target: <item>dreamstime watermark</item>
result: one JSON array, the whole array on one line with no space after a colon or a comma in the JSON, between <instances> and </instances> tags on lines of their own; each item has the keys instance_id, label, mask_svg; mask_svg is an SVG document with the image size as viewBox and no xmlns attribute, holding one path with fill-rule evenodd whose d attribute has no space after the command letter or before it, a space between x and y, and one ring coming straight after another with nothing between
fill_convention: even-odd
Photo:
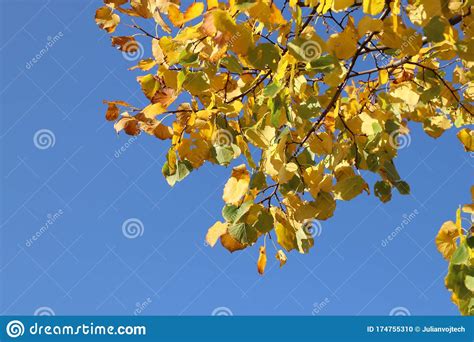
<instances>
[{"instance_id":1,"label":"dreamstime watermark","mask_svg":"<svg viewBox=\"0 0 474 342\"><path fill-rule=\"evenodd\" d=\"M137 218L130 218L123 222L122 227L122 231L124 236L129 239L134 239L140 237L144 234L144 225L142 221Z\"/></svg>"},{"instance_id":2,"label":"dreamstime watermark","mask_svg":"<svg viewBox=\"0 0 474 342\"><path fill-rule=\"evenodd\" d=\"M320 45L316 41L310 40L304 42L301 46L302 52L303 52L303 56L302 56L307 62L311 62L321 57L322 53L322 49Z\"/></svg>"},{"instance_id":3,"label":"dreamstime watermark","mask_svg":"<svg viewBox=\"0 0 474 342\"><path fill-rule=\"evenodd\" d=\"M307 220L307 221L303 223L302 228L305 233L313 237L318 237L321 235L322 231L322 227L321 223L317 220Z\"/></svg>"},{"instance_id":4,"label":"dreamstime watermark","mask_svg":"<svg viewBox=\"0 0 474 342\"><path fill-rule=\"evenodd\" d=\"M144 56L144 49L143 45L139 42L135 40L133 40L124 44L121 48L123 57L128 61L136 61L140 59Z\"/></svg>"},{"instance_id":5,"label":"dreamstime watermark","mask_svg":"<svg viewBox=\"0 0 474 342\"><path fill-rule=\"evenodd\" d=\"M6 327L6 332L8 336L12 338L16 338L19 337L23 335L25 331L25 328L22 322L17 320L13 320L9 322Z\"/></svg>"},{"instance_id":6,"label":"dreamstime watermark","mask_svg":"<svg viewBox=\"0 0 474 342\"><path fill-rule=\"evenodd\" d=\"M36 148L40 149L41 150L45 150L55 146L56 140L55 134L52 131L48 129L41 129L37 131L36 131L33 137L33 142Z\"/></svg>"},{"instance_id":7,"label":"dreamstime watermark","mask_svg":"<svg viewBox=\"0 0 474 342\"><path fill-rule=\"evenodd\" d=\"M218 307L213 310L211 315L214 316L233 316L233 313L230 308L226 307Z\"/></svg>"},{"instance_id":8,"label":"dreamstime watermark","mask_svg":"<svg viewBox=\"0 0 474 342\"><path fill-rule=\"evenodd\" d=\"M136 303L136 307L133 313L134 316L138 316L142 314L149 306L152 302L151 298L147 297L145 301Z\"/></svg>"},{"instance_id":9,"label":"dreamstime watermark","mask_svg":"<svg viewBox=\"0 0 474 342\"><path fill-rule=\"evenodd\" d=\"M231 132L227 130L223 129L219 129L213 134L212 141L214 146L230 146L233 142L233 136Z\"/></svg>"},{"instance_id":10,"label":"dreamstime watermark","mask_svg":"<svg viewBox=\"0 0 474 342\"><path fill-rule=\"evenodd\" d=\"M238 30L235 34L234 33L228 42L227 41L228 47L232 47L235 43L238 38L239 38L241 34Z\"/></svg>"},{"instance_id":11,"label":"dreamstime watermark","mask_svg":"<svg viewBox=\"0 0 474 342\"><path fill-rule=\"evenodd\" d=\"M44 306L36 309L34 313L34 316L55 316L55 313L53 309L49 307Z\"/></svg>"},{"instance_id":12,"label":"dreamstime watermark","mask_svg":"<svg viewBox=\"0 0 474 342\"><path fill-rule=\"evenodd\" d=\"M59 31L56 35L47 37L47 41L44 47L38 52L36 54L32 59L27 62L25 67L29 70L42 59L55 44L64 36L63 32Z\"/></svg>"},{"instance_id":13,"label":"dreamstime watermark","mask_svg":"<svg viewBox=\"0 0 474 342\"><path fill-rule=\"evenodd\" d=\"M392 316L411 316L411 314L409 310L405 307L395 307L390 311L389 315Z\"/></svg>"},{"instance_id":14,"label":"dreamstime watermark","mask_svg":"<svg viewBox=\"0 0 474 342\"><path fill-rule=\"evenodd\" d=\"M96 325L92 322L88 324L66 325L56 325L40 324L36 322L25 329L25 325L19 320L11 320L6 327L6 333L11 338L18 338L22 336L26 333L32 336L83 336L93 336L116 335L127 335L131 336L136 335L147 335L147 330L146 326L141 325L126 325L112 326Z\"/></svg>"},{"instance_id":15,"label":"dreamstime watermark","mask_svg":"<svg viewBox=\"0 0 474 342\"><path fill-rule=\"evenodd\" d=\"M417 48L416 47L418 46L414 45L414 43L417 38L421 36L418 32L414 32L414 33L404 39L402 43L399 48L394 51L393 56L397 56L404 50L410 46ZM379 65L379 68L384 68L388 66L392 60L392 59L388 57L384 54L380 52L374 57L377 59L381 61L382 61L382 65Z\"/></svg>"},{"instance_id":16,"label":"dreamstime watermark","mask_svg":"<svg viewBox=\"0 0 474 342\"><path fill-rule=\"evenodd\" d=\"M398 150L403 149L410 146L411 142L411 138L410 134L404 133L403 134L400 130L396 130L389 134L389 144L394 148Z\"/></svg>"},{"instance_id":17,"label":"dreamstime watermark","mask_svg":"<svg viewBox=\"0 0 474 342\"><path fill-rule=\"evenodd\" d=\"M313 306L312 315L315 316L321 313L324 308L326 308L330 301L328 297L326 297L323 301L316 303L313 304Z\"/></svg>"},{"instance_id":18,"label":"dreamstime watermark","mask_svg":"<svg viewBox=\"0 0 474 342\"><path fill-rule=\"evenodd\" d=\"M27 247L31 247L44 233L48 231L51 226L53 226L64 213L62 209L58 209L55 213L47 215L47 219L46 220L42 225L39 230L34 233L30 238L26 240L25 245Z\"/></svg>"},{"instance_id":19,"label":"dreamstime watermark","mask_svg":"<svg viewBox=\"0 0 474 342\"><path fill-rule=\"evenodd\" d=\"M397 235L401 233L415 218L419 213L420 212L416 209L411 212L411 213L402 215L402 219L398 226L385 238L381 241L381 246L383 247L387 247L390 242L395 239Z\"/></svg>"},{"instance_id":20,"label":"dreamstime watermark","mask_svg":"<svg viewBox=\"0 0 474 342\"><path fill-rule=\"evenodd\" d=\"M138 140L138 136L132 136L118 149L115 151L114 156L117 159L122 156L135 141Z\"/></svg>"}]
</instances>

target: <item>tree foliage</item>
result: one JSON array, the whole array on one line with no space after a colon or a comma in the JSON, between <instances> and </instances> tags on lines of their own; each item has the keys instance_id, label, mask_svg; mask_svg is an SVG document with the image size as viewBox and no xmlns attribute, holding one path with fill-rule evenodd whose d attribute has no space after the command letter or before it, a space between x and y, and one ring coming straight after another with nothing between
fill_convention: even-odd
<instances>
[{"instance_id":1,"label":"tree foliage","mask_svg":"<svg viewBox=\"0 0 474 342\"><path fill-rule=\"evenodd\" d=\"M465 205L456 211L456 221L447 221L441 227L436 238L436 244L439 251L449 263L448 274L445 279L446 286L452 293L452 300L459 308L463 315L474 315L474 235L474 223L472 220L474 213L474 185L471 189L472 203ZM463 223L462 211L471 215L471 220L467 220Z\"/></svg>"},{"instance_id":2,"label":"tree foliage","mask_svg":"<svg viewBox=\"0 0 474 342\"><path fill-rule=\"evenodd\" d=\"M332 218L338 201L348 201L364 193L372 193L383 202L390 201L394 190L405 196L411 189L397 170L394 159L410 138L409 122L419 123L429 137L438 138L448 129L455 127L460 142L466 151L474 152L474 133L468 126L473 124L474 74L473 0L317 0L258 1L231 0L224 2L213 0L183 4L176 0L104 0L105 5L96 11L96 23L111 35L112 44L127 56L144 56L131 69L140 71L137 81L149 104L141 109L123 101L107 101L106 120L115 121L115 131L135 136L143 132L170 143L162 173L171 186L208 162L225 166L234 165L223 192L222 222L217 222L209 229L206 240L213 247L219 239L224 247L232 252L260 243L258 271L263 274L267 259L266 239L270 239L282 267L287 261L286 251L308 252L313 245L317 221ZM438 239L443 241L455 234L461 243L441 242L440 249L451 261L447 285L456 294L455 301L460 304L466 292L473 298L472 264L467 266L465 256L469 238L462 235L458 224L444 224ZM462 302L460 306L463 313L470 313L473 305ZM372 172L378 179L371 187L365 179ZM466 273L462 289L454 281Z\"/></svg>"}]
</instances>

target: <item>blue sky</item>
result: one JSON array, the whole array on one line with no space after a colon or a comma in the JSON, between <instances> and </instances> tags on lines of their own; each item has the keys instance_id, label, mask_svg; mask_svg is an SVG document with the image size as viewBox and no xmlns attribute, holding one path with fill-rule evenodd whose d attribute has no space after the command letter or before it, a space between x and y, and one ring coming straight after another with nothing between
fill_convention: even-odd
<instances>
[{"instance_id":1,"label":"blue sky","mask_svg":"<svg viewBox=\"0 0 474 342\"><path fill-rule=\"evenodd\" d=\"M126 70L133 64L112 48L108 36L97 28L93 19L99 1L30 0L26 1L0 0L0 64L0 112L1 183L0 210L0 313L5 314L32 314L41 310L61 315L134 315L209 315L215 312L231 312L235 315L388 315L392 310L407 311L413 315L458 314L443 281L448 266L435 249L434 238L442 222L453 218L457 205L469 202L474 162L456 139L454 130L433 141L414 125L409 145L402 150L396 162L401 175L411 184L411 196L395 195L390 203L382 204L373 196L362 195L349 203L339 202L334 218L321 223L321 232L309 256L290 253L287 265L282 270L271 256L264 278L256 273L257 246L232 255L218 245L212 249L204 245L204 236L209 226L220 219L222 189L231 169L207 165L171 189L160 174L167 144L144 135L135 140L125 135L116 136L111 124L104 121L105 107L101 100L121 99L136 104L146 103L134 79L139 73ZM127 238L121 227L130 219L141 222L139 237ZM55 42L36 62L27 66L48 42ZM396 237L386 245L381 241L397 230ZM411 215L410 223L399 229L405 215ZM34 142L35 134L42 137L43 144Z\"/></svg>"}]
</instances>

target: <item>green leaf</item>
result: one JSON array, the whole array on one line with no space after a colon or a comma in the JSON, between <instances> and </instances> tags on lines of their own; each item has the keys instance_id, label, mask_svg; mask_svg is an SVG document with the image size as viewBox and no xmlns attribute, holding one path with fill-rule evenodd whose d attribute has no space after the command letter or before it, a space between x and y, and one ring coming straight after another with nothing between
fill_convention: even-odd
<instances>
[{"instance_id":1,"label":"green leaf","mask_svg":"<svg viewBox=\"0 0 474 342\"><path fill-rule=\"evenodd\" d=\"M385 203L391 200L392 196L392 189L391 185L387 182L383 181L377 181L374 186L374 190L375 196L379 198L383 203Z\"/></svg>"},{"instance_id":2,"label":"green leaf","mask_svg":"<svg viewBox=\"0 0 474 342\"><path fill-rule=\"evenodd\" d=\"M263 96L268 98L272 98L282 89L282 85L276 82L272 82L266 87L265 88L263 92Z\"/></svg>"},{"instance_id":3,"label":"green leaf","mask_svg":"<svg viewBox=\"0 0 474 342\"><path fill-rule=\"evenodd\" d=\"M239 74L239 75L242 74L243 70L242 66L241 65L234 56L227 56L223 58L222 57L221 63L231 72L233 72Z\"/></svg>"},{"instance_id":4,"label":"green leaf","mask_svg":"<svg viewBox=\"0 0 474 342\"><path fill-rule=\"evenodd\" d=\"M263 209L259 212L257 220L253 225L253 227L257 230L262 233L266 233L271 231L273 228L274 220L272 215L271 214L268 209Z\"/></svg>"},{"instance_id":5,"label":"green leaf","mask_svg":"<svg viewBox=\"0 0 474 342\"><path fill-rule=\"evenodd\" d=\"M424 28L424 33L428 40L432 42L440 42L444 40L445 22L441 21L439 16L434 16L436 17L431 18L430 22Z\"/></svg>"},{"instance_id":6,"label":"green leaf","mask_svg":"<svg viewBox=\"0 0 474 342\"><path fill-rule=\"evenodd\" d=\"M250 182L250 188L258 190L261 190L267 186L266 179L266 177L264 173L260 171L258 171L252 175Z\"/></svg>"},{"instance_id":7,"label":"green leaf","mask_svg":"<svg viewBox=\"0 0 474 342\"><path fill-rule=\"evenodd\" d=\"M268 68L275 72L277 68L280 57L279 49L273 44L269 43L265 43L254 46L249 49L249 54L248 59L251 65L260 70L264 70Z\"/></svg>"},{"instance_id":8,"label":"green leaf","mask_svg":"<svg viewBox=\"0 0 474 342\"><path fill-rule=\"evenodd\" d=\"M217 145L219 146L213 146L211 152L213 156L216 160L219 165L223 165L226 166L230 164L230 163L234 158L234 150L232 146L221 145L223 146Z\"/></svg>"},{"instance_id":9,"label":"green leaf","mask_svg":"<svg viewBox=\"0 0 474 342\"><path fill-rule=\"evenodd\" d=\"M335 200L330 193L325 192L321 191L322 192L319 192L316 198L316 202L315 206L316 210L315 218L319 220L326 220L331 217L332 217L336 208L336 204Z\"/></svg>"},{"instance_id":10,"label":"green leaf","mask_svg":"<svg viewBox=\"0 0 474 342\"><path fill-rule=\"evenodd\" d=\"M456 265L469 265L469 250L465 242L459 245L453 254L451 258L451 264Z\"/></svg>"},{"instance_id":11,"label":"green leaf","mask_svg":"<svg viewBox=\"0 0 474 342\"><path fill-rule=\"evenodd\" d=\"M334 194L336 198L347 201L352 199L361 194L363 190L367 187L365 180L361 176L357 175L355 176L347 177L338 182L337 183L334 188Z\"/></svg>"},{"instance_id":12,"label":"green leaf","mask_svg":"<svg viewBox=\"0 0 474 342\"><path fill-rule=\"evenodd\" d=\"M257 231L254 227L249 225L245 223L237 223L232 225L228 228L228 230L229 234L235 239L241 243L247 245L254 243L257 239Z\"/></svg>"},{"instance_id":13,"label":"green leaf","mask_svg":"<svg viewBox=\"0 0 474 342\"><path fill-rule=\"evenodd\" d=\"M176 182L182 181L185 178L190 174L193 169L191 163L185 160L186 161L179 161L177 162L177 166L175 174L169 174L169 166L167 161L163 166L162 171L162 172L170 186L174 186Z\"/></svg>"},{"instance_id":14,"label":"green leaf","mask_svg":"<svg viewBox=\"0 0 474 342\"><path fill-rule=\"evenodd\" d=\"M408 183L404 181L400 181L395 183L395 187L396 187L400 194L405 195L411 194L410 193L410 187Z\"/></svg>"},{"instance_id":15,"label":"green leaf","mask_svg":"<svg viewBox=\"0 0 474 342\"><path fill-rule=\"evenodd\" d=\"M474 292L474 277L472 276L467 275L464 281L465 286L471 291Z\"/></svg>"}]
</instances>

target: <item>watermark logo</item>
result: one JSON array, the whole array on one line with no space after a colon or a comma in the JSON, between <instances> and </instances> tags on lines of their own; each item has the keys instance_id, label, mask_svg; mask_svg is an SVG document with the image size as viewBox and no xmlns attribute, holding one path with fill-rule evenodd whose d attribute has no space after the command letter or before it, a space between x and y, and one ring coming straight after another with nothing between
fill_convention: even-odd
<instances>
[{"instance_id":1,"label":"watermark logo","mask_svg":"<svg viewBox=\"0 0 474 342\"><path fill-rule=\"evenodd\" d=\"M21 336L24 334L25 330L24 326L22 322L17 320L13 320L8 323L6 327L6 332L8 336L12 338L16 338Z\"/></svg>"},{"instance_id":2,"label":"watermark logo","mask_svg":"<svg viewBox=\"0 0 474 342\"><path fill-rule=\"evenodd\" d=\"M313 306L312 315L315 316L321 313L321 312L330 302L329 298L326 297L324 300L318 303L314 303Z\"/></svg>"},{"instance_id":3,"label":"watermark logo","mask_svg":"<svg viewBox=\"0 0 474 342\"><path fill-rule=\"evenodd\" d=\"M28 239L27 239L25 243L26 247L31 247L35 242L39 240L42 235L49 230L50 227L54 225L57 221L63 214L64 213L62 209L57 210L54 214L48 214L45 222L44 223L37 232Z\"/></svg>"},{"instance_id":4,"label":"watermark logo","mask_svg":"<svg viewBox=\"0 0 474 342\"><path fill-rule=\"evenodd\" d=\"M410 316L411 314L409 310L405 307L396 307L392 309L389 314L391 316Z\"/></svg>"},{"instance_id":5,"label":"watermark logo","mask_svg":"<svg viewBox=\"0 0 474 342\"><path fill-rule=\"evenodd\" d=\"M134 239L140 237L144 234L144 225L142 221L137 218L130 218L123 222L122 227L122 231L124 236L129 239Z\"/></svg>"},{"instance_id":6,"label":"watermark logo","mask_svg":"<svg viewBox=\"0 0 474 342\"><path fill-rule=\"evenodd\" d=\"M318 237L321 235L322 231L322 227L321 223L317 220L309 220L304 223L303 222L302 228L304 232L308 235L312 236L314 239L314 237Z\"/></svg>"},{"instance_id":7,"label":"watermark logo","mask_svg":"<svg viewBox=\"0 0 474 342\"><path fill-rule=\"evenodd\" d=\"M143 45L139 42L135 40L133 40L124 44L121 48L123 57L128 61L136 61L142 58L144 54L144 49Z\"/></svg>"},{"instance_id":8,"label":"watermark logo","mask_svg":"<svg viewBox=\"0 0 474 342\"><path fill-rule=\"evenodd\" d=\"M212 316L233 316L233 312L227 307L218 307L214 309L212 313Z\"/></svg>"},{"instance_id":9,"label":"watermark logo","mask_svg":"<svg viewBox=\"0 0 474 342\"><path fill-rule=\"evenodd\" d=\"M213 145L224 146L230 146L233 142L233 136L231 132L227 130L223 129L218 129L214 134L212 139Z\"/></svg>"},{"instance_id":10,"label":"watermark logo","mask_svg":"<svg viewBox=\"0 0 474 342\"><path fill-rule=\"evenodd\" d=\"M133 315L138 316L142 314L149 306L152 302L151 298L148 297L145 301L136 303L136 307L133 313Z\"/></svg>"},{"instance_id":11,"label":"watermark logo","mask_svg":"<svg viewBox=\"0 0 474 342\"><path fill-rule=\"evenodd\" d=\"M50 48L51 48L64 36L63 32L59 31L56 35L47 37L47 41L43 48L39 51L37 52L35 56L26 63L25 67L29 70L34 67L34 65L38 63L48 52Z\"/></svg>"},{"instance_id":12,"label":"watermark logo","mask_svg":"<svg viewBox=\"0 0 474 342\"><path fill-rule=\"evenodd\" d=\"M312 40L308 40L301 45L301 48L303 52L303 57L306 61L311 62L321 57L322 54L322 50L320 45L316 42Z\"/></svg>"},{"instance_id":13,"label":"watermark logo","mask_svg":"<svg viewBox=\"0 0 474 342\"><path fill-rule=\"evenodd\" d=\"M402 219L399 225L385 238L381 241L381 246L383 247L387 247L391 241L392 241L414 220L419 213L420 212L416 209L411 212L411 213L402 215Z\"/></svg>"},{"instance_id":14,"label":"watermark logo","mask_svg":"<svg viewBox=\"0 0 474 342\"><path fill-rule=\"evenodd\" d=\"M51 130L47 129L39 129L34 135L33 140L35 147L41 150L45 150L54 147L56 140L55 135Z\"/></svg>"},{"instance_id":15,"label":"watermark logo","mask_svg":"<svg viewBox=\"0 0 474 342\"><path fill-rule=\"evenodd\" d=\"M55 316L55 313L53 309L49 307L40 307L36 309L34 313L34 316Z\"/></svg>"},{"instance_id":16,"label":"watermark logo","mask_svg":"<svg viewBox=\"0 0 474 342\"><path fill-rule=\"evenodd\" d=\"M394 130L389 136L389 142L392 147L396 149L402 149L410 146L411 142L411 137L409 134L405 134L403 133L399 130Z\"/></svg>"}]
</instances>

